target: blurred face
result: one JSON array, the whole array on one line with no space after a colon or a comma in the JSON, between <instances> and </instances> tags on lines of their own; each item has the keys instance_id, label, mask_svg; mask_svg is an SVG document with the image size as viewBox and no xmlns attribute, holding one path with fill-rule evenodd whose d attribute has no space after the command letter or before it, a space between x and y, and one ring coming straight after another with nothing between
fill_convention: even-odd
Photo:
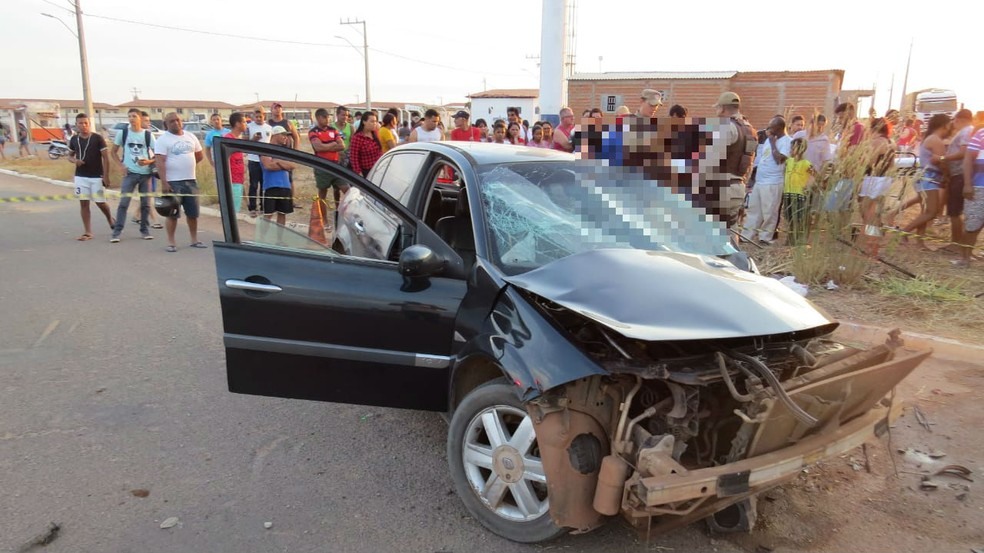
<instances>
[{"instance_id":1,"label":"blurred face","mask_svg":"<svg viewBox=\"0 0 984 553\"><path fill-rule=\"evenodd\" d=\"M253 121L261 125L266 119L266 115L265 110L261 109L256 109L253 114Z\"/></svg>"},{"instance_id":2,"label":"blurred face","mask_svg":"<svg viewBox=\"0 0 984 553\"><path fill-rule=\"evenodd\" d=\"M317 123L319 127L326 127L328 124L328 116L326 115L318 115L320 116L316 116Z\"/></svg>"},{"instance_id":3,"label":"blurred face","mask_svg":"<svg viewBox=\"0 0 984 553\"><path fill-rule=\"evenodd\" d=\"M215 129L221 129L223 125L222 124L222 119L220 115L213 115L210 119L211 126Z\"/></svg>"},{"instance_id":4,"label":"blurred face","mask_svg":"<svg viewBox=\"0 0 984 553\"><path fill-rule=\"evenodd\" d=\"M560 116L561 124L567 126L573 125L575 116L572 110L566 109L560 112Z\"/></svg>"},{"instance_id":5,"label":"blurred face","mask_svg":"<svg viewBox=\"0 0 984 553\"><path fill-rule=\"evenodd\" d=\"M552 124L546 123L542 126L543 138L545 140L552 140L553 136L553 129Z\"/></svg>"},{"instance_id":6,"label":"blurred face","mask_svg":"<svg viewBox=\"0 0 984 553\"><path fill-rule=\"evenodd\" d=\"M283 110L282 106L278 105L274 105L271 110L273 119L279 121L283 119Z\"/></svg>"},{"instance_id":7,"label":"blurred face","mask_svg":"<svg viewBox=\"0 0 984 553\"><path fill-rule=\"evenodd\" d=\"M535 127L532 132L532 137L534 142L540 142L543 138L543 129L539 127Z\"/></svg>"},{"instance_id":8,"label":"blurred face","mask_svg":"<svg viewBox=\"0 0 984 553\"><path fill-rule=\"evenodd\" d=\"M427 131L432 131L437 128L440 121L440 116L433 116L424 118L422 125Z\"/></svg>"},{"instance_id":9,"label":"blurred face","mask_svg":"<svg viewBox=\"0 0 984 553\"><path fill-rule=\"evenodd\" d=\"M506 137L506 129L500 126L495 128L493 132L493 137L496 142L503 142Z\"/></svg>"},{"instance_id":10,"label":"blurred face","mask_svg":"<svg viewBox=\"0 0 984 553\"><path fill-rule=\"evenodd\" d=\"M797 120L791 123L790 130L790 134L794 134L804 129L805 125L805 120Z\"/></svg>"},{"instance_id":11,"label":"blurred face","mask_svg":"<svg viewBox=\"0 0 984 553\"><path fill-rule=\"evenodd\" d=\"M128 122L132 128L141 128L141 121L140 114L135 112L130 112L132 113L128 113Z\"/></svg>"},{"instance_id":12,"label":"blurred face","mask_svg":"<svg viewBox=\"0 0 984 553\"><path fill-rule=\"evenodd\" d=\"M377 117L373 115L369 117L365 121L363 130L367 132L373 132L378 131L378 121Z\"/></svg>"},{"instance_id":13,"label":"blurred face","mask_svg":"<svg viewBox=\"0 0 984 553\"><path fill-rule=\"evenodd\" d=\"M151 128L151 123L150 118L151 117L147 116L140 115L140 120L142 128L147 129Z\"/></svg>"},{"instance_id":14,"label":"blurred face","mask_svg":"<svg viewBox=\"0 0 984 553\"><path fill-rule=\"evenodd\" d=\"M90 134L90 120L87 118L76 119L76 126L80 134L84 136Z\"/></svg>"},{"instance_id":15,"label":"blurred face","mask_svg":"<svg viewBox=\"0 0 984 553\"><path fill-rule=\"evenodd\" d=\"M168 115L165 119L165 125L167 128L167 130L173 134L182 134L183 130L183 123L180 116L172 113Z\"/></svg>"},{"instance_id":16,"label":"blurred face","mask_svg":"<svg viewBox=\"0 0 984 553\"><path fill-rule=\"evenodd\" d=\"M518 126L519 125L511 125L509 128L508 133L510 137L510 138L515 139L519 138L520 130Z\"/></svg>"},{"instance_id":17,"label":"blurred face","mask_svg":"<svg viewBox=\"0 0 984 553\"><path fill-rule=\"evenodd\" d=\"M343 126L347 122L347 118L348 112L343 110L344 111L340 111L336 112L336 120L339 124Z\"/></svg>"},{"instance_id":18,"label":"blurred face","mask_svg":"<svg viewBox=\"0 0 984 553\"><path fill-rule=\"evenodd\" d=\"M516 111L511 111L507 113L507 118L510 123L515 122L519 122L519 115Z\"/></svg>"},{"instance_id":19,"label":"blurred face","mask_svg":"<svg viewBox=\"0 0 984 553\"><path fill-rule=\"evenodd\" d=\"M639 113L644 116L649 117L653 116L656 111L658 106L652 106L646 99L642 99L640 104Z\"/></svg>"},{"instance_id":20,"label":"blurred face","mask_svg":"<svg viewBox=\"0 0 984 553\"><path fill-rule=\"evenodd\" d=\"M468 120L469 119L461 117L458 117L454 118L454 125L455 123L456 128L463 129L467 126Z\"/></svg>"}]
</instances>

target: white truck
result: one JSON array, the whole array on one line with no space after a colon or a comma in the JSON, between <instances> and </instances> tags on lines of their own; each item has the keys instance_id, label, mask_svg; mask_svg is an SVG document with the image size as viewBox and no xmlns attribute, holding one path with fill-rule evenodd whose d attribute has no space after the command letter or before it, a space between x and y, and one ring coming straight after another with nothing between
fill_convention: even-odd
<instances>
[{"instance_id":1,"label":"white truck","mask_svg":"<svg viewBox=\"0 0 984 553\"><path fill-rule=\"evenodd\" d=\"M944 113L948 115L952 118L959 108L957 97L954 91L945 89L931 89L916 93L914 109L915 114L925 126L933 115Z\"/></svg>"}]
</instances>

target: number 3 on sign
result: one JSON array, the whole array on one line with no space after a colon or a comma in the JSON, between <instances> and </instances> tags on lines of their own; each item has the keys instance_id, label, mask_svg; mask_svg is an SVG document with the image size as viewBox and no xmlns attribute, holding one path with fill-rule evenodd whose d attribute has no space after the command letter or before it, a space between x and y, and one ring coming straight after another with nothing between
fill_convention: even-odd
<instances>
[{"instance_id":1,"label":"number 3 on sign","mask_svg":"<svg viewBox=\"0 0 984 553\"><path fill-rule=\"evenodd\" d=\"M80 195L81 194L81 190L80 187L76 187L75 192L76 195Z\"/></svg>"}]
</instances>

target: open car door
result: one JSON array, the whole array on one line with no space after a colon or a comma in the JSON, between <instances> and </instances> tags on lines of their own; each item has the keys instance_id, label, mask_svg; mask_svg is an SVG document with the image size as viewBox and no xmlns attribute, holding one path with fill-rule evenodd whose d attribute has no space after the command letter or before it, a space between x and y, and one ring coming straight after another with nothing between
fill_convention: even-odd
<instances>
[{"instance_id":1,"label":"open car door","mask_svg":"<svg viewBox=\"0 0 984 553\"><path fill-rule=\"evenodd\" d=\"M447 410L453 324L466 287L459 257L408 210L368 181L336 164L296 150L243 140L215 139L216 175L226 241L215 244L215 258L223 321L229 390L236 393L441 411ZM251 154L293 164L291 195L302 212L286 214L286 225L277 224L278 215L247 217L248 190L237 207L230 175L230 156ZM402 251L414 244L425 245L446 264L447 270L422 281L402 277L399 262ZM323 233L308 210L314 202L317 183L340 189L337 226L335 222L332 188L328 190ZM278 195L275 189L264 192L271 199ZM282 203L268 207L285 210ZM255 207L263 212L262 198Z\"/></svg>"}]
</instances>

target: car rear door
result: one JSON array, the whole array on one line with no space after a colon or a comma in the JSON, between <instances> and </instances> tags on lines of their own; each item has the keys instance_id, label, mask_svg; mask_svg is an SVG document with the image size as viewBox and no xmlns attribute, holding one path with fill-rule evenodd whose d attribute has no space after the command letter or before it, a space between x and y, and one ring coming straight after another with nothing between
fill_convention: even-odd
<instances>
[{"instance_id":1,"label":"car rear door","mask_svg":"<svg viewBox=\"0 0 984 553\"><path fill-rule=\"evenodd\" d=\"M335 164L298 151L255 142L215 139L218 155L216 170L225 241L214 245L223 322L229 390L237 393L442 411L447 409L453 323L467 284L460 276L439 276L412 284L398 272L398 252L412 244L424 244L441 256L456 255L404 207L363 178ZM230 177L230 156L236 152L264 154L297 164L292 175L295 203L304 207L302 218L292 213L285 226L236 212ZM343 196L338 239L334 240L329 216L326 234L319 234L316 217L311 215L316 181L327 179L352 186Z\"/></svg>"}]
</instances>

